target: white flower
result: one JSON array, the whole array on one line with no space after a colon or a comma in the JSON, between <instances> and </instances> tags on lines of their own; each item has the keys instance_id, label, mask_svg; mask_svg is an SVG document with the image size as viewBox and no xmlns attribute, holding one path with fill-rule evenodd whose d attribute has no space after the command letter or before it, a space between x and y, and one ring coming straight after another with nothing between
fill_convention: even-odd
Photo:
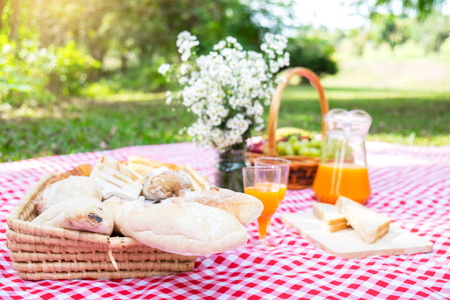
<instances>
[{"instance_id":1,"label":"white flower","mask_svg":"<svg viewBox=\"0 0 450 300\"><path fill-rule=\"evenodd\" d=\"M225 47L226 46L226 42L224 41L220 41L219 43L213 46L213 49L216 51L221 49Z\"/></svg>"},{"instance_id":2,"label":"white flower","mask_svg":"<svg viewBox=\"0 0 450 300\"><path fill-rule=\"evenodd\" d=\"M227 127L231 129L235 129L238 128L240 123L238 118L236 117L229 119L226 124Z\"/></svg>"},{"instance_id":3,"label":"white flower","mask_svg":"<svg viewBox=\"0 0 450 300\"><path fill-rule=\"evenodd\" d=\"M200 115L202 111L202 104L198 102L191 106L191 108L192 112L197 115Z\"/></svg>"},{"instance_id":4,"label":"white flower","mask_svg":"<svg viewBox=\"0 0 450 300\"><path fill-rule=\"evenodd\" d=\"M179 70L178 81L182 88L180 92L182 103L185 106L197 116L197 121L187 128L187 134L195 141L202 145L208 145L220 148L225 148L242 142L244 134L256 128L261 129L265 125L262 117L264 110L264 106L269 104L274 92L273 83L274 74L289 64L289 55L284 52L287 42L284 37L271 34L266 35L261 46L262 54L254 51L243 51L241 46L234 37L229 37L215 45L209 54L200 56L193 60L191 56L198 44L197 38L188 32L181 32L177 40L177 46L183 62L180 67L173 70ZM168 93L166 102L170 103L172 95Z\"/></svg>"},{"instance_id":5,"label":"white flower","mask_svg":"<svg viewBox=\"0 0 450 300\"><path fill-rule=\"evenodd\" d=\"M179 77L181 78L177 81L182 85L185 85L188 81L188 77L184 76L183 77Z\"/></svg>"},{"instance_id":6,"label":"white flower","mask_svg":"<svg viewBox=\"0 0 450 300\"><path fill-rule=\"evenodd\" d=\"M170 104L172 100L172 93L171 91L167 91L165 94L166 98L166 104L169 105L170 105Z\"/></svg>"},{"instance_id":7,"label":"white flower","mask_svg":"<svg viewBox=\"0 0 450 300\"><path fill-rule=\"evenodd\" d=\"M162 64L158 69L158 72L164 76L170 69L170 64L164 63L166 64Z\"/></svg>"},{"instance_id":8,"label":"white flower","mask_svg":"<svg viewBox=\"0 0 450 300\"><path fill-rule=\"evenodd\" d=\"M226 41L233 44L237 43L237 39L233 37L229 36L226 38Z\"/></svg>"},{"instance_id":9,"label":"white flower","mask_svg":"<svg viewBox=\"0 0 450 300\"><path fill-rule=\"evenodd\" d=\"M181 75L185 75L187 72L191 67L189 64L183 63L181 66L181 71L180 69Z\"/></svg>"}]
</instances>

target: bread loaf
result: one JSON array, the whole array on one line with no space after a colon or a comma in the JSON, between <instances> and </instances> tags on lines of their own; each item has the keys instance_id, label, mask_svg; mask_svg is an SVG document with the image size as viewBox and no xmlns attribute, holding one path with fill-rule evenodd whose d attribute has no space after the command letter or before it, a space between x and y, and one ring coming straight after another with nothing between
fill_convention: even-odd
<instances>
[{"instance_id":1,"label":"bread loaf","mask_svg":"<svg viewBox=\"0 0 450 300\"><path fill-rule=\"evenodd\" d=\"M122 207L125 203L129 202L129 200L124 199L117 196L113 196L104 201L103 204L107 207L111 214L114 220L114 224L113 231L114 233L118 234L122 233L122 229L119 226L118 222L116 221Z\"/></svg>"},{"instance_id":2,"label":"bread loaf","mask_svg":"<svg viewBox=\"0 0 450 300\"><path fill-rule=\"evenodd\" d=\"M191 202L199 203L205 205L221 209L235 216L241 224L248 225L260 216L264 208L263 203L255 197L242 193L235 192L227 189L211 188L210 190L204 191L185 192L183 196L171 199L171 201L179 203L182 202L186 203Z\"/></svg>"},{"instance_id":3,"label":"bread loaf","mask_svg":"<svg viewBox=\"0 0 450 300\"><path fill-rule=\"evenodd\" d=\"M61 228L70 229L89 231L107 235L111 235L113 228L113 218L110 212L102 202L95 198L85 197L77 197L62 201L50 207L32 221L33 223Z\"/></svg>"},{"instance_id":4,"label":"bread loaf","mask_svg":"<svg viewBox=\"0 0 450 300\"><path fill-rule=\"evenodd\" d=\"M183 170L175 171L171 170L166 167L162 167L152 171L146 175L143 190L142 192L146 199L155 200L165 199L171 197L178 196L180 191L185 190L189 190L193 188L193 186L187 175Z\"/></svg>"},{"instance_id":5,"label":"bread loaf","mask_svg":"<svg viewBox=\"0 0 450 300\"><path fill-rule=\"evenodd\" d=\"M179 166L173 164L165 163L137 156L132 155L128 157L128 167L137 172L143 176L145 176L150 172L155 169L162 167L166 167L174 171L176 171L181 170Z\"/></svg>"},{"instance_id":6,"label":"bread loaf","mask_svg":"<svg viewBox=\"0 0 450 300\"><path fill-rule=\"evenodd\" d=\"M248 238L246 230L234 216L220 209L203 205L198 203L175 203L167 200L157 204L153 204L138 200L125 203L122 208L116 220L124 235L132 237L141 243L151 247L173 253L184 255L208 255L233 249L246 243Z\"/></svg>"},{"instance_id":7,"label":"bread loaf","mask_svg":"<svg viewBox=\"0 0 450 300\"><path fill-rule=\"evenodd\" d=\"M101 201L102 197L101 190L97 183L92 179L88 177L82 176L70 176L70 177L56 182L51 185L44 190L42 196L36 204L36 208L38 215L45 211L50 207L62 201L69 199L73 199L79 197L89 197Z\"/></svg>"},{"instance_id":8,"label":"bread loaf","mask_svg":"<svg viewBox=\"0 0 450 300\"><path fill-rule=\"evenodd\" d=\"M119 196L131 200L137 199L141 193L143 186L143 182L144 178L139 174L126 166L106 157L102 156L97 162L90 175L98 184L101 188L102 194L104 199L114 196Z\"/></svg>"}]
</instances>

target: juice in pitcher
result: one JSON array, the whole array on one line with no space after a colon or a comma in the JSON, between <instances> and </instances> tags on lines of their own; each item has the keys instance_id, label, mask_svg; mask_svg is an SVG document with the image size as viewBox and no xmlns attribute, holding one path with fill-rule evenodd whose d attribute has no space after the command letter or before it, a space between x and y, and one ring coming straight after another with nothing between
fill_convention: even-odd
<instances>
[{"instance_id":1,"label":"juice in pitcher","mask_svg":"<svg viewBox=\"0 0 450 300\"><path fill-rule=\"evenodd\" d=\"M344 196L362 204L365 204L371 193L367 168L350 163L344 163L340 166L333 163L323 163L319 165L313 185L317 200L321 202L333 204L336 202L339 195Z\"/></svg>"},{"instance_id":2,"label":"juice in pitcher","mask_svg":"<svg viewBox=\"0 0 450 300\"><path fill-rule=\"evenodd\" d=\"M339 196L344 196L365 205L371 194L366 158L365 141L372 119L369 114L361 110L348 111L341 109L332 109L324 117L326 128L326 137L321 159L312 187L316 195L317 201L334 204Z\"/></svg>"}]
</instances>

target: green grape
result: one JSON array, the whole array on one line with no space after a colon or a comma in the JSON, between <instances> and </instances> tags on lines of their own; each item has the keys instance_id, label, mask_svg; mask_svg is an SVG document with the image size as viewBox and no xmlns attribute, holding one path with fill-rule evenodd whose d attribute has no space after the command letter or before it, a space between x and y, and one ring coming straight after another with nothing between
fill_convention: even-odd
<instances>
[{"instance_id":1,"label":"green grape","mask_svg":"<svg viewBox=\"0 0 450 300\"><path fill-rule=\"evenodd\" d=\"M311 151L311 148L303 147L305 148L301 148L299 152L300 155L303 156L310 156L311 154L310 149Z\"/></svg>"},{"instance_id":2,"label":"green grape","mask_svg":"<svg viewBox=\"0 0 450 300\"><path fill-rule=\"evenodd\" d=\"M303 139L299 142L301 143L303 147L305 147L309 146L309 142L310 144L309 140L305 139Z\"/></svg>"},{"instance_id":3,"label":"green grape","mask_svg":"<svg viewBox=\"0 0 450 300\"><path fill-rule=\"evenodd\" d=\"M279 142L276 144L276 148L278 155L282 156L285 155L286 155L286 144L289 144L286 142Z\"/></svg>"},{"instance_id":4,"label":"green grape","mask_svg":"<svg viewBox=\"0 0 450 300\"><path fill-rule=\"evenodd\" d=\"M317 148L321 148L322 146L322 142L319 140L314 139L310 141L310 145L313 147Z\"/></svg>"},{"instance_id":5,"label":"green grape","mask_svg":"<svg viewBox=\"0 0 450 300\"><path fill-rule=\"evenodd\" d=\"M313 157L319 157L321 155L321 151L319 149L315 148L310 148L310 156Z\"/></svg>"},{"instance_id":6,"label":"green grape","mask_svg":"<svg viewBox=\"0 0 450 300\"><path fill-rule=\"evenodd\" d=\"M294 151L290 143L286 143L285 152L286 150L286 155L291 156L295 155L294 152Z\"/></svg>"},{"instance_id":7,"label":"green grape","mask_svg":"<svg viewBox=\"0 0 450 300\"><path fill-rule=\"evenodd\" d=\"M296 142L292 144L292 147L295 153L298 153L299 151L302 147L303 146L301 142L297 140Z\"/></svg>"},{"instance_id":8,"label":"green grape","mask_svg":"<svg viewBox=\"0 0 450 300\"><path fill-rule=\"evenodd\" d=\"M298 141L298 139L295 135L291 135L293 136L290 136L288 140L290 144L293 144Z\"/></svg>"}]
</instances>

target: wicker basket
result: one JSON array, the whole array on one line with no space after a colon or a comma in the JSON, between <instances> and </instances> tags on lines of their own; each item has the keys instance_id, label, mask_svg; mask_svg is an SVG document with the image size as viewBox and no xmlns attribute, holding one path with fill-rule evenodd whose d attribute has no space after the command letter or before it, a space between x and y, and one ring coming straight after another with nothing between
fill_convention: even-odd
<instances>
[{"instance_id":1,"label":"wicker basket","mask_svg":"<svg viewBox=\"0 0 450 300\"><path fill-rule=\"evenodd\" d=\"M317 75L309 69L298 67L287 70L286 76L286 81L279 84L273 96L269 113L267 143L268 141L268 155L273 157L277 156L275 136L282 94L291 78L294 76L302 76L308 79L318 92L322 115L322 137L325 137L325 127L323 117L328 111L329 109L328 103L325 97L324 90ZM295 190L311 187L315 176L320 159L318 158L295 156L280 156L291 161L289 179L287 188ZM250 152L248 154L250 163L254 164L254 159L266 155Z\"/></svg>"},{"instance_id":2,"label":"wicker basket","mask_svg":"<svg viewBox=\"0 0 450 300\"><path fill-rule=\"evenodd\" d=\"M27 193L14 209L8 219L7 244L12 262L12 268L17 271L20 278L27 280L58 279L79 279L83 278L102 279L116 279L168 275L193 270L195 261L197 257L177 255L148 247L129 237L110 237L100 234L57 228L48 226L36 225L30 222L36 217L35 204L47 184L56 174L48 174Z\"/></svg>"}]
</instances>

